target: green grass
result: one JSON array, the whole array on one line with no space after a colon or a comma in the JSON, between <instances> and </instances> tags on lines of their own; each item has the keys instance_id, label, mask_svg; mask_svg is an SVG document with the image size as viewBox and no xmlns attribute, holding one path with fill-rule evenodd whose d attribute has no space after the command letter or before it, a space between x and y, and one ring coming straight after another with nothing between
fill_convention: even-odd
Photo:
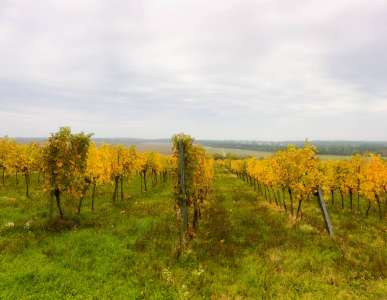
<instances>
[{"instance_id":1,"label":"green grass","mask_svg":"<svg viewBox=\"0 0 387 300\"><path fill-rule=\"evenodd\" d=\"M387 299L387 255L386 251L387 229L385 221L379 221L374 210L367 219L361 214L344 214L337 208L330 210L336 238L330 239L325 233L317 205L312 201L305 204L303 222L296 222L282 211L258 197L249 186L232 175L218 170L212 195L208 202L196 236L182 256L176 260L177 233L171 183L158 185L146 193L140 193L137 177L126 188L127 193L124 202L113 206L110 199L112 187L108 186L99 189L95 213L90 213L90 203L86 201L80 218L72 217L65 222L48 222L47 199L35 182L33 186L33 199L25 199L23 185L16 186L10 179L7 187L0 187L0 299L230 299L268 299L272 298L291 299ZM74 215L75 205L68 204L65 210L67 216ZM5 226L9 222L13 222L14 226Z\"/></svg>"}]
</instances>

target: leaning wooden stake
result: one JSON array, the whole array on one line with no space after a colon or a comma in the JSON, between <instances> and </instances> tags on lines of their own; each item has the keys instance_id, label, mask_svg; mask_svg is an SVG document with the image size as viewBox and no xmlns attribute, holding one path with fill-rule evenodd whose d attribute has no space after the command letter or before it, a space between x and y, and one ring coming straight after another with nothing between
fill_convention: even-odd
<instances>
[{"instance_id":1,"label":"leaning wooden stake","mask_svg":"<svg viewBox=\"0 0 387 300\"><path fill-rule=\"evenodd\" d=\"M324 201L323 198L323 194L320 187L319 187L317 191L317 198L321 209L325 224L326 229L330 236L333 237L333 228L330 219L329 214Z\"/></svg>"}]
</instances>

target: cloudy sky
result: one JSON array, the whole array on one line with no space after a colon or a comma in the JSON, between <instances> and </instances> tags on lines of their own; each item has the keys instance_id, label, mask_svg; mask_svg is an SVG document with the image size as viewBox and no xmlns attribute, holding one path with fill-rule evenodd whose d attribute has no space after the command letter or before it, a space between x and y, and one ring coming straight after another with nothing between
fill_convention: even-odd
<instances>
[{"instance_id":1,"label":"cloudy sky","mask_svg":"<svg viewBox=\"0 0 387 300\"><path fill-rule=\"evenodd\" d=\"M348 139L387 140L387 1L383 0L296 0L292 1L266 0L249 1L159 0L98 0L0 0L0 135L21 136L44 136L64 125L70 126L76 131L94 132L97 137L143 137L147 138L168 137L174 133L184 131L198 138L277 140L290 139Z\"/></svg>"}]
</instances>

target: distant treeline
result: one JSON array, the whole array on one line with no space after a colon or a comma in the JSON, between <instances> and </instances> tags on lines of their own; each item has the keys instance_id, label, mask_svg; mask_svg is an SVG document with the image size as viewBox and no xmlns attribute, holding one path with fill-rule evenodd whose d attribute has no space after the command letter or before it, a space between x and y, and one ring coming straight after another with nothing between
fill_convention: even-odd
<instances>
[{"instance_id":1,"label":"distant treeline","mask_svg":"<svg viewBox=\"0 0 387 300\"><path fill-rule=\"evenodd\" d=\"M317 147L318 154L341 155L352 155L358 153L363 153L370 152L377 153L383 156L387 156L387 142L350 141L308 141L312 144ZM303 141L292 141L270 142L248 141L233 141L227 140L221 141L205 140L201 140L197 142L208 147L227 148L249 150L257 151L274 152L286 148L290 144L298 146L303 146L305 142Z\"/></svg>"},{"instance_id":2,"label":"distant treeline","mask_svg":"<svg viewBox=\"0 0 387 300\"><path fill-rule=\"evenodd\" d=\"M317 147L318 154L337 155L352 155L358 153L362 153L371 152L379 154L383 156L387 156L387 142L375 141L376 142L364 141L308 141L312 144ZM305 142L303 141L284 141L278 142L256 141L217 140L197 140L196 143L206 146L220 148L224 148L248 150L258 151L273 152L286 148L289 143L297 146L303 146ZM170 139L150 139L128 138L91 138L98 144L112 144L135 145L149 143L158 143L162 144L166 143L170 143ZM16 138L17 141L21 143L28 143L32 141L40 142L44 142L46 138Z\"/></svg>"}]
</instances>

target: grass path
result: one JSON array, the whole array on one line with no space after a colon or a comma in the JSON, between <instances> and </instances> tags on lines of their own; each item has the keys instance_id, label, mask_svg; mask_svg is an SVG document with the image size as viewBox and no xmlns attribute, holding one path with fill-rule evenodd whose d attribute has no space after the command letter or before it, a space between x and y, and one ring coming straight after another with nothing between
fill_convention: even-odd
<instances>
[{"instance_id":1,"label":"grass path","mask_svg":"<svg viewBox=\"0 0 387 300\"><path fill-rule=\"evenodd\" d=\"M319 299L340 298L344 299L363 298L383 299L387 292L385 276L386 256L385 245L386 241L381 232L377 237L381 244L373 248L366 245L359 249L354 241L331 240L322 230L304 223L298 224L291 221L287 215L257 197L252 189L233 175L226 173L219 173L216 179L214 197L194 248L201 261L206 263L219 277L210 288L220 296L238 295L242 298L294 298Z\"/></svg>"},{"instance_id":2,"label":"grass path","mask_svg":"<svg viewBox=\"0 0 387 300\"><path fill-rule=\"evenodd\" d=\"M47 230L46 219L46 205L42 195L36 192L34 203L23 197L23 188L10 186L0 190L0 299L220 299L357 299L383 299L387 293L386 271L386 239L382 227L369 223L365 227L355 219L341 219L334 214L332 218L338 228L344 228L337 231L338 237L334 240L329 239L318 226L312 226L305 222L298 224L293 222L283 213L256 196L250 187L230 174L218 170L212 196L203 215L198 232L183 255L177 262L175 254L177 238L172 190L170 183L153 188L147 193L140 193L137 179L126 189L130 197L115 207L110 204L111 187L100 190L96 203L97 210L93 215L89 210L87 200L78 226L58 231ZM16 225L11 228L4 228L3 223L13 221ZM26 228L26 222L30 222L30 227ZM314 210L307 207L306 212Z\"/></svg>"}]
</instances>

